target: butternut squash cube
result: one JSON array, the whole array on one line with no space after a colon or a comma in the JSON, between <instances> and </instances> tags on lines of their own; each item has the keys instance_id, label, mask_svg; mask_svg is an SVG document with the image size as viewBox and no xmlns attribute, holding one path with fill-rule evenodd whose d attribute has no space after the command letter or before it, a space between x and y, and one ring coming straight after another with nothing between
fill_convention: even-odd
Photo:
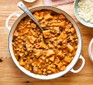
<instances>
[{"instance_id":1,"label":"butternut squash cube","mask_svg":"<svg viewBox=\"0 0 93 85\"><path fill-rule=\"evenodd\" d=\"M56 33L59 33L59 27L53 27L53 31Z\"/></svg>"},{"instance_id":2,"label":"butternut squash cube","mask_svg":"<svg viewBox=\"0 0 93 85\"><path fill-rule=\"evenodd\" d=\"M31 24L31 28L36 28L36 24L32 23Z\"/></svg>"},{"instance_id":3,"label":"butternut squash cube","mask_svg":"<svg viewBox=\"0 0 93 85\"><path fill-rule=\"evenodd\" d=\"M71 57L66 56L64 59L65 62L70 63L72 59Z\"/></svg>"},{"instance_id":4,"label":"butternut squash cube","mask_svg":"<svg viewBox=\"0 0 93 85\"><path fill-rule=\"evenodd\" d=\"M47 50L46 53L47 58L48 57L56 53L54 51L50 49L51 50Z\"/></svg>"},{"instance_id":5,"label":"butternut squash cube","mask_svg":"<svg viewBox=\"0 0 93 85\"><path fill-rule=\"evenodd\" d=\"M60 70L63 66L63 63L61 62L58 63L58 67Z\"/></svg>"},{"instance_id":6,"label":"butternut squash cube","mask_svg":"<svg viewBox=\"0 0 93 85\"><path fill-rule=\"evenodd\" d=\"M35 42L36 38L33 36L28 36L28 40L33 44Z\"/></svg>"},{"instance_id":7,"label":"butternut squash cube","mask_svg":"<svg viewBox=\"0 0 93 85\"><path fill-rule=\"evenodd\" d=\"M62 51L59 51L57 55L57 56L62 57Z\"/></svg>"},{"instance_id":8,"label":"butternut squash cube","mask_svg":"<svg viewBox=\"0 0 93 85\"><path fill-rule=\"evenodd\" d=\"M45 41L43 41L39 43L39 48L47 48L47 45L43 42Z\"/></svg>"},{"instance_id":9,"label":"butternut squash cube","mask_svg":"<svg viewBox=\"0 0 93 85\"><path fill-rule=\"evenodd\" d=\"M44 37L47 38L52 38L52 33L51 35L50 30L45 30L44 32L43 30Z\"/></svg>"},{"instance_id":10,"label":"butternut squash cube","mask_svg":"<svg viewBox=\"0 0 93 85\"><path fill-rule=\"evenodd\" d=\"M49 60L53 62L55 58L56 57L53 56L49 57Z\"/></svg>"},{"instance_id":11,"label":"butternut squash cube","mask_svg":"<svg viewBox=\"0 0 93 85\"><path fill-rule=\"evenodd\" d=\"M49 20L53 18L53 15L52 17L49 13L45 15L44 18L45 20Z\"/></svg>"},{"instance_id":12,"label":"butternut squash cube","mask_svg":"<svg viewBox=\"0 0 93 85\"><path fill-rule=\"evenodd\" d=\"M71 53L74 49L73 46L72 46L69 44L67 44L67 47Z\"/></svg>"}]
</instances>

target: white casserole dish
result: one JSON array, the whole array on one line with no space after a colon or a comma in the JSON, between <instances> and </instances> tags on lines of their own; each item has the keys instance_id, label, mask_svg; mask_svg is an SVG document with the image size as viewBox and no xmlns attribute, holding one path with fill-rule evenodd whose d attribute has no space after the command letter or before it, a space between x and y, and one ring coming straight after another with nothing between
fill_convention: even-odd
<instances>
[{"instance_id":1,"label":"white casserole dish","mask_svg":"<svg viewBox=\"0 0 93 85\"><path fill-rule=\"evenodd\" d=\"M70 71L74 73L77 73L81 71L84 66L85 62L85 60L82 56L81 54L82 42L81 34L79 29L77 25L73 19L72 17L62 10L59 9L51 6L38 6L40 7L36 7L29 10L32 12L43 9L52 10L58 13L61 13L65 15L68 20L70 20L74 27L75 27L78 38L78 48L76 52L76 54L73 59L71 63L67 66L66 70L61 72L49 75L48 76L35 74L30 72L21 66L20 66L18 61L16 59L13 52L12 43L13 33L16 27L20 21L22 19L26 16L27 16L25 13L21 14L22 15L15 13L11 14L7 19L6 22L6 26L9 30L8 43L9 51L14 62L19 69L26 74L31 77L39 79L46 80L57 78L64 75L68 72ZM82 61L82 64L80 68L78 70L74 70L73 68L79 59L83 60ZM7 24L9 24L9 20L10 20L12 16L18 16L18 17L15 22L12 26L12 27Z\"/></svg>"}]
</instances>

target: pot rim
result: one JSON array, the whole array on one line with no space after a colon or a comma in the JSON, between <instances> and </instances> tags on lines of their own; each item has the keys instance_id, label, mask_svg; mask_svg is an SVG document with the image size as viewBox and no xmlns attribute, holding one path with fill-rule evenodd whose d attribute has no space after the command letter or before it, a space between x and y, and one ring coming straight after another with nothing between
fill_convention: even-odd
<instances>
[{"instance_id":1,"label":"pot rim","mask_svg":"<svg viewBox=\"0 0 93 85\"><path fill-rule=\"evenodd\" d=\"M66 69L65 71L61 71L57 73L46 76L42 75L38 75L31 72L30 72L21 66L20 66L18 61L16 60L14 59L16 59L13 53L13 48L11 52L11 48L12 48L10 43L11 39L10 39L12 31L12 30L14 26L18 20L18 19L24 15L26 16L25 12L24 14L23 12L20 17L17 18L17 19L13 24L9 33L8 40L8 46L9 52L13 60L13 61L15 64L22 72L31 77L42 80L49 80L57 78L64 75L72 69L75 65L78 60L81 53L82 43L82 38L79 27L78 26L73 18L67 13L65 11L55 7L49 6L36 6L38 7L34 7L30 9L30 11L36 9L41 8L42 9L46 9L44 8L49 9L55 11L53 9L57 10L58 12L58 10L62 13L67 14L64 16L68 16L71 20L70 21L72 20L74 24L73 23L73 27L75 23L76 28L75 26L76 33L79 32L78 35L79 33L78 37L78 41L79 39L78 44L78 48L76 52L76 54L71 62L70 65L68 65L67 67L68 69L69 70ZM79 57L76 59L75 61L75 57ZM73 60L75 62L72 63ZM68 66L69 66L69 68L68 67Z\"/></svg>"}]
</instances>

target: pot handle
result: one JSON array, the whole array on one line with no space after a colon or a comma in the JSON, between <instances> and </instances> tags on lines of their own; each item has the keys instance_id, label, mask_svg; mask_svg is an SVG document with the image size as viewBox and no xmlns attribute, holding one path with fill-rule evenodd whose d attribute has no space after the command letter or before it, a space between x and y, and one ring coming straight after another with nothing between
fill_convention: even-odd
<instances>
[{"instance_id":1,"label":"pot handle","mask_svg":"<svg viewBox=\"0 0 93 85\"><path fill-rule=\"evenodd\" d=\"M9 20L14 16L15 16L19 17L20 15L21 14L13 13L11 14L10 14L6 20L6 23L5 24L9 31L11 30L11 26L9 26Z\"/></svg>"},{"instance_id":2,"label":"pot handle","mask_svg":"<svg viewBox=\"0 0 93 85\"><path fill-rule=\"evenodd\" d=\"M78 70L74 70L73 67L70 71L74 73L77 73L81 71L85 64L85 60L81 54L79 58L80 59L82 60L82 64L81 66Z\"/></svg>"}]
</instances>

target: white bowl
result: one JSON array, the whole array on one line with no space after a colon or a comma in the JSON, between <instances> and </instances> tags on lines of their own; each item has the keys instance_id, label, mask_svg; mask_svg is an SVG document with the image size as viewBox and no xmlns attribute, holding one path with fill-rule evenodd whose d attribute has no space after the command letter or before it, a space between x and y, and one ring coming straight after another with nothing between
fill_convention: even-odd
<instances>
[{"instance_id":1,"label":"white bowl","mask_svg":"<svg viewBox=\"0 0 93 85\"><path fill-rule=\"evenodd\" d=\"M93 28L93 24L89 22L87 22L80 18L79 14L78 16L78 10L77 12L78 6L78 2L81 0L75 0L74 5L74 12L76 17L79 22L85 26L92 28Z\"/></svg>"}]
</instances>

